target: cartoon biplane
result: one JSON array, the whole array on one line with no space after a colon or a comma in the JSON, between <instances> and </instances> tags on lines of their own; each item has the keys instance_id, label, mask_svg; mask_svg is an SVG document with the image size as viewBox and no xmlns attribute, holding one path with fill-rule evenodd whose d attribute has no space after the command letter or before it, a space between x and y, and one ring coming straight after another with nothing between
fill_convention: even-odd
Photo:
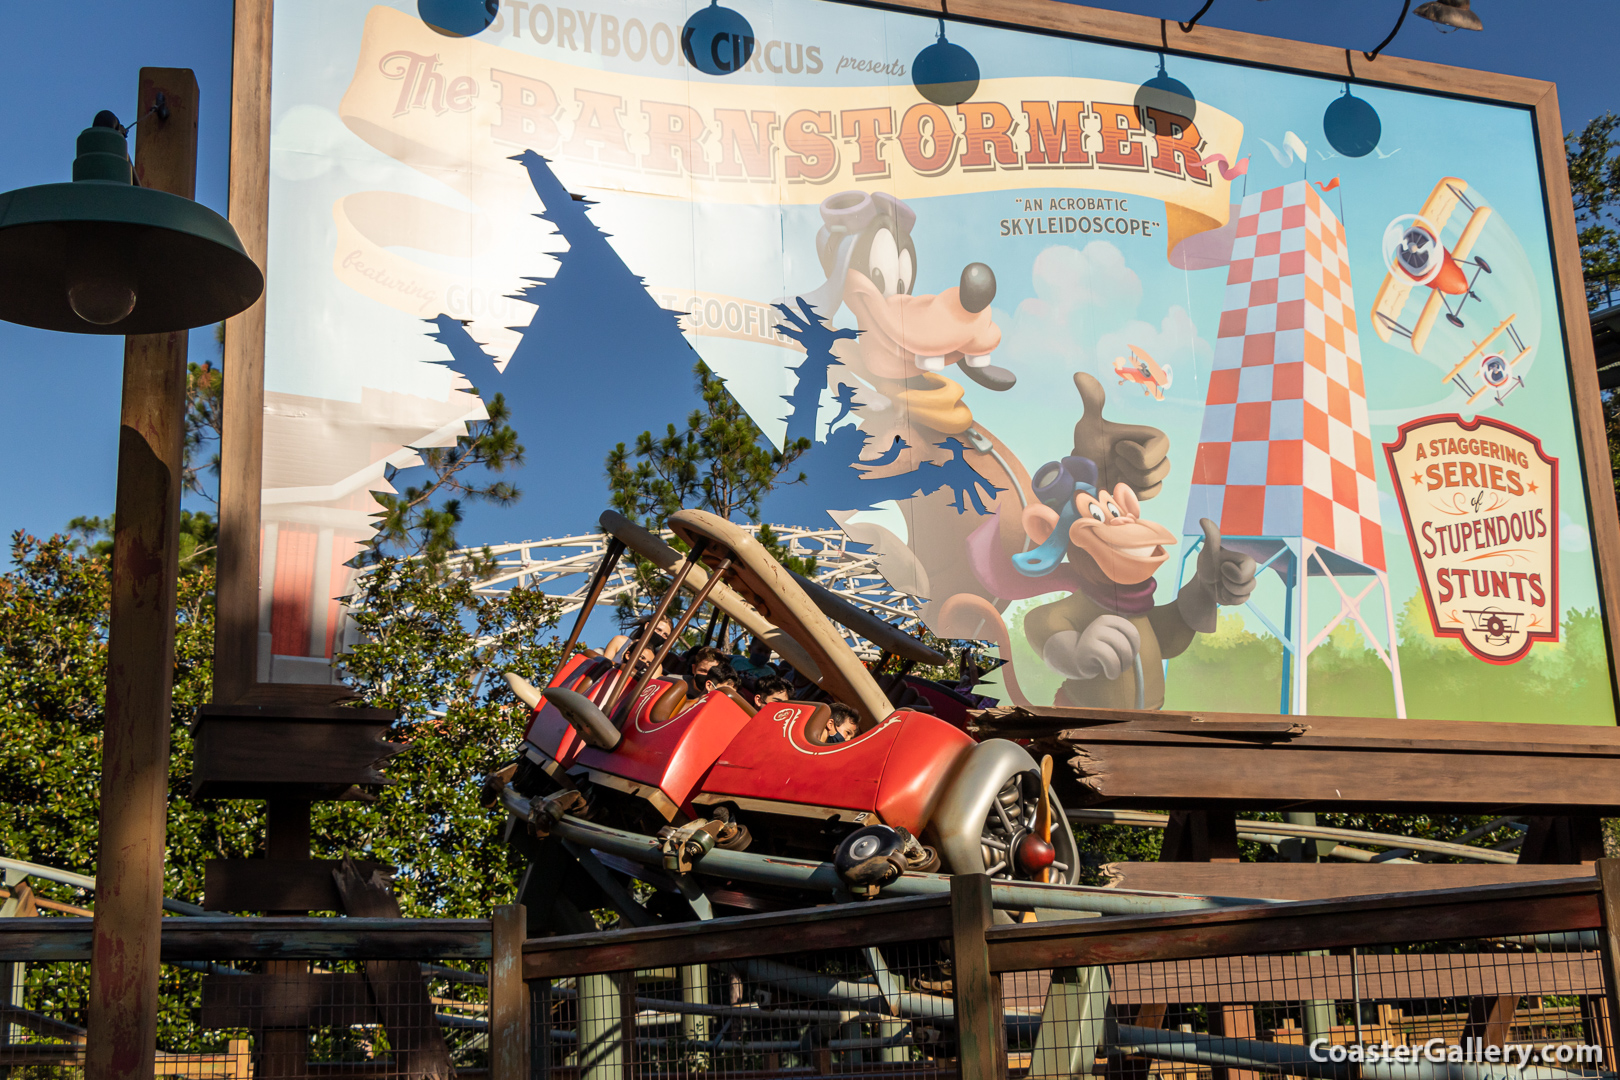
<instances>
[{"instance_id":1,"label":"cartoon biplane","mask_svg":"<svg viewBox=\"0 0 1620 1080\"><path fill-rule=\"evenodd\" d=\"M1515 314L1510 314L1479 342L1444 376L1444 381L1451 381L1469 396L1466 404L1471 407L1483 396L1494 391L1495 402L1500 406L1511 393L1524 385L1523 377L1515 373L1518 365L1532 350L1523 343L1514 324ZM1505 330L1515 352L1510 360L1505 353L1487 351L1495 338ZM1482 384L1476 391L1464 372L1477 361L1477 377Z\"/></svg>"},{"instance_id":2,"label":"cartoon biplane","mask_svg":"<svg viewBox=\"0 0 1620 1080\"><path fill-rule=\"evenodd\" d=\"M1157 400L1164 400L1164 390L1171 386L1172 374L1169 365L1161 365L1142 349L1134 345L1127 345L1132 357L1115 357L1114 370L1122 385L1128 381L1142 386L1145 394Z\"/></svg>"},{"instance_id":3,"label":"cartoon biplane","mask_svg":"<svg viewBox=\"0 0 1620 1080\"><path fill-rule=\"evenodd\" d=\"M1437 318L1443 309L1448 322L1459 328L1464 326L1462 312L1469 299L1480 300L1473 287L1481 274L1491 274L1491 268L1482 256L1469 257L1492 211L1489 206L1477 206L1466 196L1467 182L1459 178L1447 177L1440 180L1418 213L1399 216L1384 230L1383 251L1388 272L1374 300L1372 321L1377 335L1388 342L1393 334L1409 339L1414 353L1421 353ZM1455 243L1448 251L1441 239L1442 232L1459 202L1472 214ZM1430 292L1415 323L1409 327L1400 320L1413 288L1425 286Z\"/></svg>"}]
</instances>

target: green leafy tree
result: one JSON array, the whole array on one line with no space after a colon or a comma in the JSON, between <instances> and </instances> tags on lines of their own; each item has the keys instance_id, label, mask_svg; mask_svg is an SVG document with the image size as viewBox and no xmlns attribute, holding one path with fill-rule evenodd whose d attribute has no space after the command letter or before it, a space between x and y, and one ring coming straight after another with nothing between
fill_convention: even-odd
<instances>
[{"instance_id":1,"label":"green leafy tree","mask_svg":"<svg viewBox=\"0 0 1620 1080\"><path fill-rule=\"evenodd\" d=\"M182 575L214 569L218 535L217 518L205 511L182 510L180 516L179 553L179 568ZM94 556L110 556L113 548L114 514L104 518L97 516L79 516L70 520L67 526L69 544L77 550L86 550Z\"/></svg>"},{"instance_id":2,"label":"green leafy tree","mask_svg":"<svg viewBox=\"0 0 1620 1080\"><path fill-rule=\"evenodd\" d=\"M399 866L397 881L406 915L445 917L484 913L513 896L518 866L511 864L499 834L503 819L479 806L477 780L490 768L514 757L529 711L511 693L500 675L509 670L542 682L559 659L560 645L553 634L561 605L537 589L517 588L493 596L479 595L468 576L441 576L427 560L385 558L361 577L350 611L362 640L342 657L343 676L361 695L360 705L398 710L401 717L387 737L410 747L384 767L394 783L379 790L375 803L322 803L315 807L313 832L327 857L364 854Z\"/></svg>"},{"instance_id":3,"label":"green leafy tree","mask_svg":"<svg viewBox=\"0 0 1620 1080\"><path fill-rule=\"evenodd\" d=\"M1620 114L1607 112L1591 120L1579 133L1571 132L1564 136L1584 273L1590 289L1606 282L1611 285L1620 272L1620 204L1620 140L1615 137L1620 125Z\"/></svg>"},{"instance_id":4,"label":"green leafy tree","mask_svg":"<svg viewBox=\"0 0 1620 1080\"><path fill-rule=\"evenodd\" d=\"M804 472L785 480L796 462L811 446L809 439L800 439L780 450L774 447L726 387L725 382L700 361L692 369L702 406L689 413L684 429L671 422L661 437L646 430L637 437L632 448L621 442L608 455L605 463L611 506L626 517L653 530L661 529L672 514L684 508L701 509L732 521L739 516L758 523L760 502L776 486L801 483L806 479ZM775 557L799 572L813 572L814 562L791 556L787 548L767 527L761 530L759 539ZM661 577L655 566L631 555L642 598L661 592ZM625 595L620 602L621 618L630 619L637 613L637 601Z\"/></svg>"},{"instance_id":5,"label":"green leafy tree","mask_svg":"<svg viewBox=\"0 0 1620 1080\"><path fill-rule=\"evenodd\" d=\"M518 870L500 840L501 817L478 805L478 785L484 772L514 755L527 714L498 677L506 669L540 678L556 662L556 602L531 589L480 597L464 578L444 579L423 562L386 559L361 580L354 615L367 639L345 656L345 674L366 706L398 709L402 715L387 737L408 747L384 766L392 783L377 790L374 802L318 803L312 814L315 858L367 857L397 865L401 911L412 917L481 917L514 894ZM99 776L110 587L107 555L85 552L64 535L42 541L19 533L12 539L13 570L0 576L0 802L0 854L89 875L95 874ZM164 890L166 895L200 904L206 860L263 856L263 803L250 800L193 800L191 720L212 692L213 572L205 567L183 577L179 587ZM223 1048L204 1042L193 1020L197 974L165 966L159 1045L174 1052ZM28 1005L81 1025L88 986L83 965L35 965L29 970ZM93 907L94 895L36 879L29 883L46 899Z\"/></svg>"},{"instance_id":6,"label":"green leafy tree","mask_svg":"<svg viewBox=\"0 0 1620 1080\"><path fill-rule=\"evenodd\" d=\"M389 554L418 555L433 572L442 571L447 555L457 547L457 528L462 522L466 502L481 502L510 507L522 494L512 482L486 474L502 474L523 464L525 451L511 422L511 412L502 394L497 393L486 405L487 419L469 423L467 433L458 437L453 446L425 448L420 451L427 477L396 494L378 493L376 497L384 511L367 561L376 561ZM397 470L390 470L391 481Z\"/></svg>"},{"instance_id":7,"label":"green leafy tree","mask_svg":"<svg viewBox=\"0 0 1620 1080\"><path fill-rule=\"evenodd\" d=\"M796 460L810 448L810 439L801 439L778 451L771 444L718 377L700 360L693 369L702 407L690 412L684 430L671 423L661 438L646 430L637 437L633 451L620 442L606 460L611 505L623 515L651 528L659 528L670 515L683 508L699 508L729 520L739 515L757 523L760 500L778 485L804 482L805 473L784 481Z\"/></svg>"}]
</instances>

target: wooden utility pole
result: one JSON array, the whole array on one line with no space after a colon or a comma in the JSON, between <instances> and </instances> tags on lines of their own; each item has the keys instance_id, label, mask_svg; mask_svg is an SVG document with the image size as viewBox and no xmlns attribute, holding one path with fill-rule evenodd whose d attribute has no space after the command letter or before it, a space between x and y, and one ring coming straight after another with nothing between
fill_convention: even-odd
<instances>
[{"instance_id":1,"label":"wooden utility pole","mask_svg":"<svg viewBox=\"0 0 1620 1080\"><path fill-rule=\"evenodd\" d=\"M123 380L98 839L97 881L85 1072L87 1080L120 1080L154 1075L176 595L187 354L187 331L126 337ZM135 172L141 185L188 198L194 196L198 119L196 79L188 69L144 68L140 70L136 130Z\"/></svg>"}]
</instances>

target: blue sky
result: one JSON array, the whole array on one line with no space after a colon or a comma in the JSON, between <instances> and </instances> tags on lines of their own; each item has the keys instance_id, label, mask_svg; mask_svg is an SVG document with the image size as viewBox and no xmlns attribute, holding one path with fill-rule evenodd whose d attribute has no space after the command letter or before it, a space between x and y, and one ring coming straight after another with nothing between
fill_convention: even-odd
<instances>
[{"instance_id":1,"label":"blue sky","mask_svg":"<svg viewBox=\"0 0 1620 1080\"><path fill-rule=\"evenodd\" d=\"M10 44L0 80L8 102L8 151L0 168L0 189L67 179L75 134L102 107L130 118L139 66L188 66L196 70L202 97L198 198L221 212L226 210L232 6L222 0L179 0L139 3L99 0L65 11L58 5L6 5L0 12L0 39ZM0 474L0 527L48 534L77 514L102 514L111 510L115 472L121 339L62 336L0 323L0 350L11 371L11 391L0 399L0 424L9 468ZM1476 0L1486 32L1440 34L1432 24L1411 17L1389 50L1392 54L1557 81L1566 130L1619 105L1611 88L1612 59L1604 35L1587 32L1612 18L1612 5L1590 1L1559 4L1550 18L1546 6ZM1205 23L1339 46L1369 48L1386 34L1400 8L1398 0L1330 4L1317 0L1217 0ZM532 506L519 524L496 510L476 513L463 534L467 541L498 541L585 530L591 521L571 511L551 527L536 528ZM600 459L607 446L575 448L560 464L576 478L582 507L601 498ZM1096 6L1166 18L1187 18L1199 5L1190 0L1113 0ZM193 359L217 356L210 330L193 335ZM540 464L530 463L528 481L539 482ZM519 432L542 421L518 416Z\"/></svg>"}]
</instances>

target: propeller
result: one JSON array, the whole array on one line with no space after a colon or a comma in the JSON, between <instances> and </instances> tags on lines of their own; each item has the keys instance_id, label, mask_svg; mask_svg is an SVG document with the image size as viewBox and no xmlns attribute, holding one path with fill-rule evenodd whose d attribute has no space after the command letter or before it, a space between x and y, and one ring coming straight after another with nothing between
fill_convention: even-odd
<instances>
[{"instance_id":1,"label":"propeller","mask_svg":"<svg viewBox=\"0 0 1620 1080\"><path fill-rule=\"evenodd\" d=\"M1053 770L1053 760L1051 755L1044 755L1040 764L1040 784L1034 830L1044 843L1050 846L1052 831L1052 818L1050 792L1050 786ZM1050 874L1050 865L1040 870L1038 880L1043 883L1048 883Z\"/></svg>"}]
</instances>

